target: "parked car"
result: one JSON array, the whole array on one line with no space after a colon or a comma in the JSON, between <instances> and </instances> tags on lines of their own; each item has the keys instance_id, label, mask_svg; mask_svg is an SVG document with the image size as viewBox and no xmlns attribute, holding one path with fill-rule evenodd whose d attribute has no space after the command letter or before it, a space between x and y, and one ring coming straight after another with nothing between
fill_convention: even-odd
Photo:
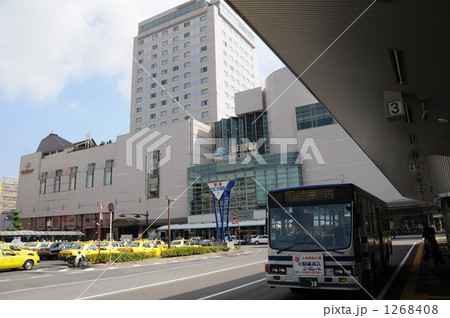
<instances>
[{"instance_id":1,"label":"parked car","mask_svg":"<svg viewBox=\"0 0 450 318\"><path fill-rule=\"evenodd\" d=\"M94 255L98 254L98 249L97 245L92 243L87 243L89 244L77 242L72 246L68 249L63 250L59 252L58 259L61 259L66 261L69 256L73 255L77 256L79 251L81 254L88 255Z\"/></svg>"},{"instance_id":2,"label":"parked car","mask_svg":"<svg viewBox=\"0 0 450 318\"><path fill-rule=\"evenodd\" d=\"M75 243L73 242L53 242L55 243L51 243L48 247L41 248L37 251L41 259L57 259L59 254L62 250L70 249Z\"/></svg>"},{"instance_id":3,"label":"parked car","mask_svg":"<svg viewBox=\"0 0 450 318\"><path fill-rule=\"evenodd\" d=\"M40 261L38 254L26 255L21 255L7 248L0 248L0 269L13 269L22 267L26 270L31 270L34 265L38 265Z\"/></svg>"},{"instance_id":4,"label":"parked car","mask_svg":"<svg viewBox=\"0 0 450 318\"><path fill-rule=\"evenodd\" d=\"M120 248L120 252L132 252L139 253L139 252L148 254L155 253L156 256L160 256L162 251L162 250L166 249L162 247L163 246L158 247L153 244L153 242L149 241L133 241L129 246L123 247Z\"/></svg>"},{"instance_id":5,"label":"parked car","mask_svg":"<svg viewBox=\"0 0 450 318\"><path fill-rule=\"evenodd\" d=\"M38 255L39 254L35 251L19 247L19 246L11 244L2 244L1 246L0 244L0 248L4 249L8 249L20 255L30 255L30 256L34 255Z\"/></svg>"},{"instance_id":6,"label":"parked car","mask_svg":"<svg viewBox=\"0 0 450 318\"><path fill-rule=\"evenodd\" d=\"M196 247L200 247L200 245L194 243L190 240L182 239L178 239L180 240L173 240L171 243L171 247L176 247L174 248L186 246Z\"/></svg>"},{"instance_id":7,"label":"parked car","mask_svg":"<svg viewBox=\"0 0 450 318\"><path fill-rule=\"evenodd\" d=\"M238 237L233 235L232 234L229 238L227 235L226 240L226 241L230 241L230 242L232 241L234 245L238 245L240 241L240 245L247 244L247 240L246 239L241 237L239 240Z\"/></svg>"},{"instance_id":8,"label":"parked car","mask_svg":"<svg viewBox=\"0 0 450 318\"><path fill-rule=\"evenodd\" d=\"M257 237L251 239L251 243L254 244L268 244L268 235L260 235L256 236Z\"/></svg>"},{"instance_id":9,"label":"parked car","mask_svg":"<svg viewBox=\"0 0 450 318\"><path fill-rule=\"evenodd\" d=\"M198 243L202 246L212 246L212 241L208 239L204 239L202 240Z\"/></svg>"},{"instance_id":10,"label":"parked car","mask_svg":"<svg viewBox=\"0 0 450 318\"><path fill-rule=\"evenodd\" d=\"M21 248L37 251L42 248L47 247L52 243L50 242L24 242L21 246Z\"/></svg>"}]
</instances>

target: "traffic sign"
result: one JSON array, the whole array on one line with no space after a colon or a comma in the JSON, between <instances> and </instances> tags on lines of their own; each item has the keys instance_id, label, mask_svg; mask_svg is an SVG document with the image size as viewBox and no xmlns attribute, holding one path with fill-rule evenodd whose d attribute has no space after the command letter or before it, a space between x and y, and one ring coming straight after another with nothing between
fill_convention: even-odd
<instances>
[{"instance_id":1,"label":"traffic sign","mask_svg":"<svg viewBox=\"0 0 450 318\"><path fill-rule=\"evenodd\" d=\"M113 212L115 208L113 203L109 203L108 206L108 210L109 212Z\"/></svg>"}]
</instances>

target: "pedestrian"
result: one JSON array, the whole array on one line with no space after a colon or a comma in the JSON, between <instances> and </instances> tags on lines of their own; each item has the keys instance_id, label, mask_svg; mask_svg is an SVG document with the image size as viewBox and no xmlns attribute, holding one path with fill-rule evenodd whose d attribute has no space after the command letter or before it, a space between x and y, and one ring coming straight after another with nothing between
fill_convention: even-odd
<instances>
[{"instance_id":1,"label":"pedestrian","mask_svg":"<svg viewBox=\"0 0 450 318\"><path fill-rule=\"evenodd\" d=\"M435 237L435 232L434 228L429 228L429 234L427 240L426 238L426 243L428 246L432 259L432 263L430 264L432 267L432 274L437 275L439 274L439 263L443 263L445 262L443 258L443 256L439 249L439 246Z\"/></svg>"},{"instance_id":2,"label":"pedestrian","mask_svg":"<svg viewBox=\"0 0 450 318\"><path fill-rule=\"evenodd\" d=\"M429 236L430 228L427 226L426 225L423 229L422 236L424 240L424 249L425 253L423 259L424 260L428 261L429 259L430 253L430 249L428 243L427 245L427 240Z\"/></svg>"}]
</instances>

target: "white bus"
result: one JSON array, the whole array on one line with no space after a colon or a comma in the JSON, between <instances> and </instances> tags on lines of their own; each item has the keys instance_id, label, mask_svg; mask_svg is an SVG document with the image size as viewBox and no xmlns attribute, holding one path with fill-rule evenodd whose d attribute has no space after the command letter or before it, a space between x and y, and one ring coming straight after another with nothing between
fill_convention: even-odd
<instances>
[{"instance_id":1,"label":"white bus","mask_svg":"<svg viewBox=\"0 0 450 318\"><path fill-rule=\"evenodd\" d=\"M352 184L334 184L289 188L269 191L267 223L269 237L268 260L266 267L267 284L271 287L286 287L296 291L301 288L318 289L357 290L371 286L376 276L389 267L389 260L392 253L392 243L386 205L383 201Z\"/></svg>"}]
</instances>

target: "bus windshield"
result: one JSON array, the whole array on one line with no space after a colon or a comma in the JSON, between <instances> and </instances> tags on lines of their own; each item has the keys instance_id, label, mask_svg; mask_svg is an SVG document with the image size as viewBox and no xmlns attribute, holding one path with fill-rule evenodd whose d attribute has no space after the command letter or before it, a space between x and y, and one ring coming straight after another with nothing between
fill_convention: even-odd
<instances>
[{"instance_id":1,"label":"bus windshield","mask_svg":"<svg viewBox=\"0 0 450 318\"><path fill-rule=\"evenodd\" d=\"M322 250L322 247L328 250L341 250L350 247L351 219L351 208L349 203L339 204L327 204L305 205L290 207L270 207L269 212L270 242L270 247L274 249L290 251L317 251Z\"/></svg>"}]
</instances>

